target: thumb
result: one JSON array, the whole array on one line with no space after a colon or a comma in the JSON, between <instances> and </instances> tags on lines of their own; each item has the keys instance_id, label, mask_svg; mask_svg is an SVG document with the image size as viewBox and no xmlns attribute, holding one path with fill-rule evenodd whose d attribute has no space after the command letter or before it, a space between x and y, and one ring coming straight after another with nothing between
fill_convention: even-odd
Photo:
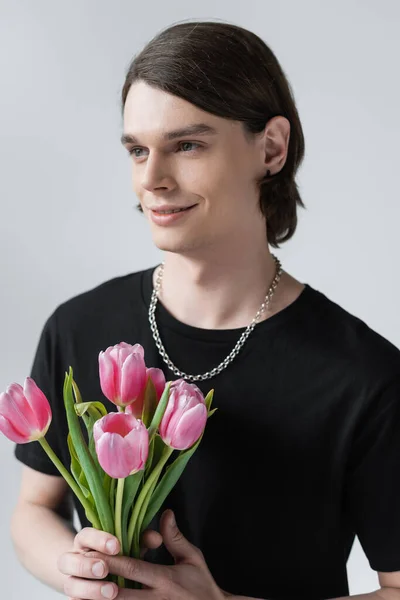
<instances>
[{"instance_id":1,"label":"thumb","mask_svg":"<svg viewBox=\"0 0 400 600\"><path fill-rule=\"evenodd\" d=\"M185 562L200 566L204 564L203 556L200 550L186 539L177 526L174 514L172 510L168 510L163 513L160 522L160 531L162 535L164 544L176 562Z\"/></svg>"}]
</instances>

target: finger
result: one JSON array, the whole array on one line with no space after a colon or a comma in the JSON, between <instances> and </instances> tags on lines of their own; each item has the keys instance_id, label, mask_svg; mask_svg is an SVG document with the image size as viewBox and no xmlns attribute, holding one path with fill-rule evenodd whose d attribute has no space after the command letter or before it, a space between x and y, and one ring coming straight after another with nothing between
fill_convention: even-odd
<instances>
[{"instance_id":1,"label":"finger","mask_svg":"<svg viewBox=\"0 0 400 600\"><path fill-rule=\"evenodd\" d=\"M61 555L57 561L57 565L60 572L66 575L89 579L97 579L105 577L108 573L108 567L105 561L86 556L81 553L75 553L69 552Z\"/></svg>"},{"instance_id":2,"label":"finger","mask_svg":"<svg viewBox=\"0 0 400 600\"><path fill-rule=\"evenodd\" d=\"M139 590L121 589L119 591L117 600L154 600L154 591Z\"/></svg>"},{"instance_id":3,"label":"finger","mask_svg":"<svg viewBox=\"0 0 400 600\"><path fill-rule=\"evenodd\" d=\"M97 582L73 577L69 577L64 584L64 593L74 598L85 598L85 600L103 600L106 598L113 600L118 595L118 586L110 582Z\"/></svg>"},{"instance_id":4,"label":"finger","mask_svg":"<svg viewBox=\"0 0 400 600\"><path fill-rule=\"evenodd\" d=\"M153 530L148 529L143 532L141 539L141 552L140 554L141 558L144 556L148 549L155 549L161 546L163 540L161 534Z\"/></svg>"},{"instance_id":5,"label":"finger","mask_svg":"<svg viewBox=\"0 0 400 600\"><path fill-rule=\"evenodd\" d=\"M176 561L174 562L186 562L200 567L205 566L205 561L201 550L189 542L180 531L176 523L173 511L167 509L162 515L160 521L160 528L164 543L167 549Z\"/></svg>"},{"instance_id":6,"label":"finger","mask_svg":"<svg viewBox=\"0 0 400 600\"><path fill-rule=\"evenodd\" d=\"M120 550L120 545L118 539L112 535L96 529L87 527L82 529L74 538L74 550L79 551L90 549L98 551L107 554L116 555Z\"/></svg>"},{"instance_id":7,"label":"finger","mask_svg":"<svg viewBox=\"0 0 400 600\"><path fill-rule=\"evenodd\" d=\"M136 581L145 585L151 588L162 588L163 592L170 589L172 581L172 574L170 566L159 565L128 557L118 556L108 556L106 559L110 573L121 576L132 581Z\"/></svg>"}]
</instances>

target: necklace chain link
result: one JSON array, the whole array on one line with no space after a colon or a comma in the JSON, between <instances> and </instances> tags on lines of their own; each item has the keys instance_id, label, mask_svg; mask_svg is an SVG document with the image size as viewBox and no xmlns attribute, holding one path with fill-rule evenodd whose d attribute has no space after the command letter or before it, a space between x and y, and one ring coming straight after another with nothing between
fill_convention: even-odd
<instances>
[{"instance_id":1,"label":"necklace chain link","mask_svg":"<svg viewBox=\"0 0 400 600\"><path fill-rule=\"evenodd\" d=\"M252 321L240 337L235 346L230 353L218 366L203 374L194 375L186 374L175 366L168 355L162 343L156 322L155 315L159 292L164 271L164 262L161 263L159 273L157 274L156 283L153 290L148 314L149 318L150 327L152 331L154 340L161 356L171 371L180 377L186 380L193 381L205 380L213 377L218 374L230 364L238 354L263 313L268 308L282 274L282 267L278 258L274 255L272 255L276 265L276 270L275 275L263 302Z\"/></svg>"}]
</instances>

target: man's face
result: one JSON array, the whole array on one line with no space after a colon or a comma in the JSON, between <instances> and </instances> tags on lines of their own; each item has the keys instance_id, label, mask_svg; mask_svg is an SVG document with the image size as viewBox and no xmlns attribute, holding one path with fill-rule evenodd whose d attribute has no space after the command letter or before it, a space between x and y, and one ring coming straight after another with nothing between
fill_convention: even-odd
<instances>
[{"instance_id":1,"label":"man's face","mask_svg":"<svg viewBox=\"0 0 400 600\"><path fill-rule=\"evenodd\" d=\"M243 244L254 236L256 226L266 228L259 207L259 193L255 179L263 174L260 142L250 140L245 134L241 123L218 117L202 110L187 101L159 90L139 80L129 89L124 111L124 144L131 154L133 187L150 225L154 243L162 250L192 255L211 248L221 250L234 244ZM176 135L168 138L167 134L201 124L207 126L210 131ZM182 208L193 207L175 216L164 216L157 214L157 210Z\"/></svg>"}]
</instances>

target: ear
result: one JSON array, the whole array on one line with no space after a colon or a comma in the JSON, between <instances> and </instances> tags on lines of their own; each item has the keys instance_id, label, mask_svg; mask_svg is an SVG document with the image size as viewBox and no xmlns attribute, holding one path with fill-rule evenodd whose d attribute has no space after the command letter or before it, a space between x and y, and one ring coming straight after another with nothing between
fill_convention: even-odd
<instances>
[{"instance_id":1,"label":"ear","mask_svg":"<svg viewBox=\"0 0 400 600\"><path fill-rule=\"evenodd\" d=\"M272 176L277 173L283 168L286 161L289 147L290 133L290 123L288 119L282 116L276 116L269 120L267 123L263 133L264 153L264 167L270 170Z\"/></svg>"}]
</instances>

